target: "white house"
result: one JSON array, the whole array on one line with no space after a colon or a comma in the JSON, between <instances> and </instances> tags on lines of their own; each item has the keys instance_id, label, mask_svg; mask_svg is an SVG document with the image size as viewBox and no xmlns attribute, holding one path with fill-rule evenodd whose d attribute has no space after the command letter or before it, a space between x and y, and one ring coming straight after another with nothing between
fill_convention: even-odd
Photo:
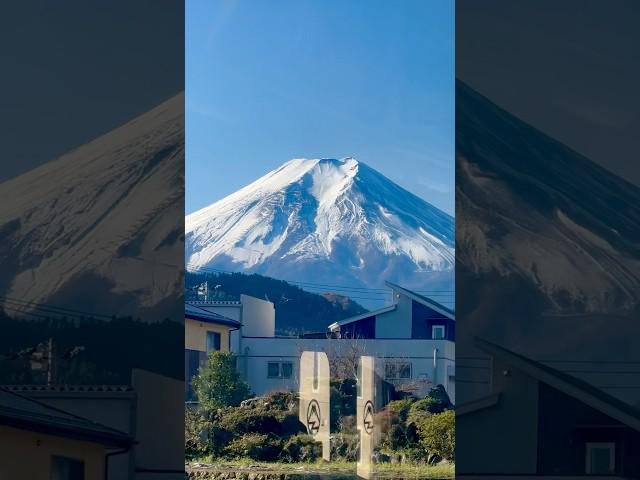
<instances>
[{"instance_id":1,"label":"white house","mask_svg":"<svg viewBox=\"0 0 640 480\"><path fill-rule=\"evenodd\" d=\"M299 385L298 371L300 354L305 350L326 351L335 366L362 355L377 357L376 368L380 378L398 387L423 396L433 385L442 384L455 403L455 315L453 311L430 299L397 285L386 282L393 292L393 303L387 307L328 325L327 332L299 337L276 337L275 332L275 311L272 303L245 295L237 302L194 302L190 304L240 323L241 327L230 332L230 348L238 357L238 368L255 393L259 395L276 390L297 390Z\"/></svg>"}]
</instances>

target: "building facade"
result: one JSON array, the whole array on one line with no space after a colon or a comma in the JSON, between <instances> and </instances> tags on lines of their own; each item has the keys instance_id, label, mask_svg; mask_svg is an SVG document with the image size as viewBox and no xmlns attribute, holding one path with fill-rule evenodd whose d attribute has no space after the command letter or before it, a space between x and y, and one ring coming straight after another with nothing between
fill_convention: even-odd
<instances>
[{"instance_id":1,"label":"building facade","mask_svg":"<svg viewBox=\"0 0 640 480\"><path fill-rule=\"evenodd\" d=\"M394 284L388 283L393 292L393 303L384 308L328 325L327 331L298 337L276 337L275 332L275 312L270 302L243 295L239 302L192 302L187 307L189 313L194 308L224 316L224 321L237 321L241 326L229 330L230 350L238 357L238 369L256 395L278 390L297 390L299 386L299 358L303 351L323 351L327 353L333 370L348 369L362 355L376 356L376 372L379 378L399 389L421 396L427 393L431 387L440 384L444 386L452 401L455 402L455 313L437 302ZM205 355L203 331L198 330L187 314L186 328L191 348L196 348L200 355ZM198 364L194 356L192 365ZM189 375L197 373L195 369Z\"/></svg>"},{"instance_id":2,"label":"building facade","mask_svg":"<svg viewBox=\"0 0 640 480\"><path fill-rule=\"evenodd\" d=\"M83 478L50 475L44 467L53 468L53 456L64 457L56 460L58 467L68 472L80 468L79 459L84 466L85 479L114 480L173 480L184 479L184 423L181 417L165 414L180 408L184 401L182 381L140 369L133 369L130 385L8 385L0 388L0 411L4 400L12 400L11 411L15 411L16 399L21 400L18 406L22 409L38 407L33 414L34 420L52 418L61 425L52 430L35 430L31 427L18 434L13 421L10 429L0 420L0 446L12 436L17 440L11 448L0 449L0 479L27 478ZM100 427L93 437L87 436L85 442L77 436L78 418L85 419L90 432ZM9 475L13 462L2 462L6 458L25 458L26 463L18 462L17 471L22 475ZM128 439L125 443L105 443L101 436L106 433Z\"/></svg>"},{"instance_id":3,"label":"building facade","mask_svg":"<svg viewBox=\"0 0 640 480\"><path fill-rule=\"evenodd\" d=\"M51 406L50 405L2 387L0 393L0 479L54 479L61 478L95 480L105 480L108 467L108 453L113 450L125 451L132 447L133 439L125 433Z\"/></svg>"},{"instance_id":4,"label":"building facade","mask_svg":"<svg viewBox=\"0 0 640 480\"><path fill-rule=\"evenodd\" d=\"M584 478L585 474L604 478L640 478L640 465L638 454L640 450L640 411L582 380L489 342L478 340L478 347L491 357L490 394L457 406L456 411L456 425L457 451L456 476L464 478L495 476L514 478Z\"/></svg>"}]
</instances>

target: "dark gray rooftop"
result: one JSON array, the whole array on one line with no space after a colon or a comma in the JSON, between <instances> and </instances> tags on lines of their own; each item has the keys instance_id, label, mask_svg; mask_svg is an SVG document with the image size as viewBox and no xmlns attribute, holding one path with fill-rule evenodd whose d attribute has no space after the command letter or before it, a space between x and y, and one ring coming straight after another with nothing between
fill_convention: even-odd
<instances>
[{"instance_id":1,"label":"dark gray rooftop","mask_svg":"<svg viewBox=\"0 0 640 480\"><path fill-rule=\"evenodd\" d=\"M4 387L0 387L0 424L16 428L40 432L52 435L89 441L107 446L126 447L132 445L132 439L126 433L116 430L93 421L73 414L10 390Z\"/></svg>"}]
</instances>

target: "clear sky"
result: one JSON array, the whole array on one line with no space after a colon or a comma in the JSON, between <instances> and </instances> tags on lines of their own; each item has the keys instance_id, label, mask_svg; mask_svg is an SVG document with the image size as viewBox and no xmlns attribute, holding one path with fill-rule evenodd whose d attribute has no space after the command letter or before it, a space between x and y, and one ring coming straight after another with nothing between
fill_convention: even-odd
<instances>
[{"instance_id":1,"label":"clear sky","mask_svg":"<svg viewBox=\"0 0 640 480\"><path fill-rule=\"evenodd\" d=\"M341 158L351 156L365 162L405 188L447 212L454 213L454 2L450 0L405 0L396 2L369 0L283 0L229 1L189 0L186 4L186 212L191 213L233 192L292 158Z\"/></svg>"}]
</instances>

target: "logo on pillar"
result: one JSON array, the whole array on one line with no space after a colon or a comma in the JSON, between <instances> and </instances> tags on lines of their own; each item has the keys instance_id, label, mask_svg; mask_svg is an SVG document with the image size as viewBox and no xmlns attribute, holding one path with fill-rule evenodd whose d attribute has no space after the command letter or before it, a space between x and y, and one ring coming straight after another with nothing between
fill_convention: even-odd
<instances>
[{"instance_id":1,"label":"logo on pillar","mask_svg":"<svg viewBox=\"0 0 640 480\"><path fill-rule=\"evenodd\" d=\"M374 409L373 405L371 401L367 401L364 407L363 424L364 430L367 434L371 435L374 427Z\"/></svg>"},{"instance_id":2,"label":"logo on pillar","mask_svg":"<svg viewBox=\"0 0 640 480\"><path fill-rule=\"evenodd\" d=\"M314 436L318 433L321 425L321 411L318 403L314 398L309 404L307 411L307 429L310 434Z\"/></svg>"}]
</instances>

